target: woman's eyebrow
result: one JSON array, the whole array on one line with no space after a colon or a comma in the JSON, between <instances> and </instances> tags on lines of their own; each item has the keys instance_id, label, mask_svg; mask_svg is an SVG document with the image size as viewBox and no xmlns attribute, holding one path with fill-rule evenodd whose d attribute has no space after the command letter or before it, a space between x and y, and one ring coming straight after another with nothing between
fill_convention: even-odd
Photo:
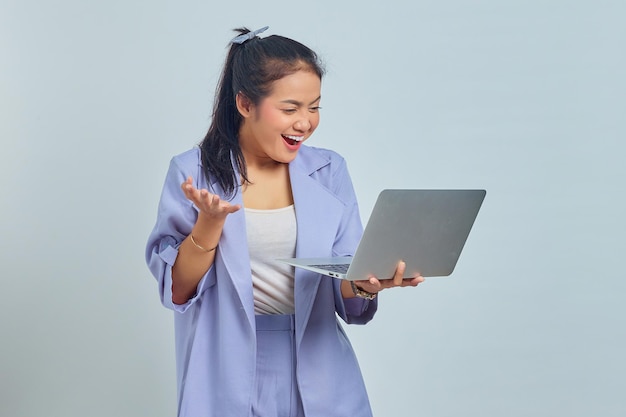
<instances>
[{"instance_id":1,"label":"woman's eyebrow","mask_svg":"<svg viewBox=\"0 0 626 417\"><path fill-rule=\"evenodd\" d=\"M291 99L285 99L287 100L282 100L281 103L290 104L292 104L298 106L302 106L302 104L304 104L299 101ZM316 102L320 101L321 97L322 96L318 96L316 99L309 103L309 105L315 104Z\"/></svg>"}]
</instances>

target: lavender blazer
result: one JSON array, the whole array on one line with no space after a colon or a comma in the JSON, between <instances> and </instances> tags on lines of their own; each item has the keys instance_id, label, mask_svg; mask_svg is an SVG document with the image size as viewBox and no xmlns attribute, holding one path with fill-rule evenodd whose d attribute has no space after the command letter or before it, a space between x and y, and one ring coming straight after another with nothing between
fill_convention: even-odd
<instances>
[{"instance_id":1,"label":"lavender blazer","mask_svg":"<svg viewBox=\"0 0 626 417\"><path fill-rule=\"evenodd\" d=\"M197 188L207 188L223 196L223 192L216 182L208 187L201 166L198 147L172 158L161 196L156 224L147 242L146 257L149 268L157 280L162 304L175 311L175 344L176 348L179 416L241 417L250 415L256 360L256 335L251 274L248 253L244 210L228 215L213 265L199 283L194 297L182 305L172 304L171 271L180 243L190 232L197 218L197 209L182 193L180 184L191 175ZM297 268L295 276L295 305L297 368L297 378L306 417L359 417L372 416L365 387L353 349L336 316L348 323L364 324L372 318L377 308L377 300L342 299L339 281ZM356 199L345 161L333 151L303 146L289 168L297 222L297 256L316 257L352 255L362 234L362 228ZM244 205L239 191L232 203Z\"/></svg>"}]
</instances>

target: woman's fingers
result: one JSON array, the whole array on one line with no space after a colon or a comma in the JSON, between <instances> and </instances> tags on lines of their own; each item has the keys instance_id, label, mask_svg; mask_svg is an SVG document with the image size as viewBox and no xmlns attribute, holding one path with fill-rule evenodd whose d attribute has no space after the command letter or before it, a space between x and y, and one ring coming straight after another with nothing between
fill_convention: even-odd
<instances>
[{"instance_id":1,"label":"woman's fingers","mask_svg":"<svg viewBox=\"0 0 626 417\"><path fill-rule=\"evenodd\" d=\"M185 197L195 204L200 210L210 213L219 211L220 204L220 200L218 196L210 193L205 189L197 189L194 187L192 177L188 177L181 185Z\"/></svg>"},{"instance_id":2,"label":"woman's fingers","mask_svg":"<svg viewBox=\"0 0 626 417\"><path fill-rule=\"evenodd\" d=\"M397 266L396 271L393 278L393 286L401 286L403 282L404 273L406 268L406 263L402 261L400 261Z\"/></svg>"},{"instance_id":3,"label":"woman's fingers","mask_svg":"<svg viewBox=\"0 0 626 417\"><path fill-rule=\"evenodd\" d=\"M239 205L232 205L226 201L221 200L219 196L211 193L206 189L197 189L194 187L192 178L190 176L180 185L186 198L196 205L201 211L211 216L222 217L235 212L239 210L242 207Z\"/></svg>"}]
</instances>

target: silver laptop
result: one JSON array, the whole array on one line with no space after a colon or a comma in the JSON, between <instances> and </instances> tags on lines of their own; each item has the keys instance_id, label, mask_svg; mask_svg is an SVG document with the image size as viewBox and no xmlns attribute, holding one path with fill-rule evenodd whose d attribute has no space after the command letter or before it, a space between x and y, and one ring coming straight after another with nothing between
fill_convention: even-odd
<instances>
[{"instance_id":1,"label":"silver laptop","mask_svg":"<svg viewBox=\"0 0 626 417\"><path fill-rule=\"evenodd\" d=\"M424 277L447 276L453 272L486 194L486 190L383 190L378 197L357 249L353 257L317 258L292 258L278 260L294 266L337 278L349 280L363 280L373 275L381 279L392 278L399 260L406 262L405 278L410 278L419 273Z\"/></svg>"}]
</instances>

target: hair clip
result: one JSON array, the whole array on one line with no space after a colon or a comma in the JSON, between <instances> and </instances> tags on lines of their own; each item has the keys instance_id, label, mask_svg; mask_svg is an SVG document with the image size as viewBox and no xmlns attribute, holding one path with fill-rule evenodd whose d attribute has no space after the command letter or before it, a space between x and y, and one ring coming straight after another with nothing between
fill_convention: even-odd
<instances>
[{"instance_id":1,"label":"hair clip","mask_svg":"<svg viewBox=\"0 0 626 417\"><path fill-rule=\"evenodd\" d=\"M258 29L254 31L239 35L231 40L230 43L233 43L242 44L246 41L252 39L259 34L265 31L269 28L269 26L265 26L265 27Z\"/></svg>"}]
</instances>

